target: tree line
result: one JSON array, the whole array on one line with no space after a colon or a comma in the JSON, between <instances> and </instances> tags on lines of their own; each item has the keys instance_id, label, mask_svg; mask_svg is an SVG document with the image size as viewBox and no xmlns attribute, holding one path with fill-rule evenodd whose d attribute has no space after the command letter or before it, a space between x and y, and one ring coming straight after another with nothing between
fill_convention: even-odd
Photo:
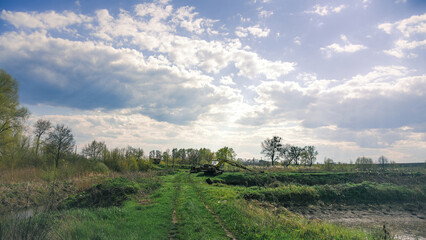
<instances>
[{"instance_id":1,"label":"tree line","mask_svg":"<svg viewBox=\"0 0 426 240\"><path fill-rule=\"evenodd\" d=\"M268 138L264 140L261 144L262 149L261 153L271 160L273 167L277 162L281 160L281 164L285 166L289 166L290 164L299 165L312 166L316 160L316 156L318 155L318 151L316 150L315 146L307 146L301 147L293 145L287 144L284 145L282 142L282 138L278 136L273 136L272 138Z\"/></svg>"}]
</instances>

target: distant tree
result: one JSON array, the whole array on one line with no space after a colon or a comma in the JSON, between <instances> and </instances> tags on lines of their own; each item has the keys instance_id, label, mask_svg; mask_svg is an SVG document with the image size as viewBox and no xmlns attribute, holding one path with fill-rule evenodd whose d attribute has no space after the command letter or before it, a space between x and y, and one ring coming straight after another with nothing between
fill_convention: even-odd
<instances>
[{"instance_id":1,"label":"distant tree","mask_svg":"<svg viewBox=\"0 0 426 240\"><path fill-rule=\"evenodd\" d=\"M82 150L82 154L90 159L90 160L95 161L99 161L104 159L103 154L104 154L106 149L107 149L106 144L103 142L98 142L95 140L93 140L90 144L86 145Z\"/></svg>"},{"instance_id":2,"label":"distant tree","mask_svg":"<svg viewBox=\"0 0 426 240\"><path fill-rule=\"evenodd\" d=\"M55 155L55 166L58 167L59 160L62 154L71 153L74 147L75 143L71 130L63 125L56 125L56 126L53 131L49 133L49 136L47 140L48 144L51 145L54 151Z\"/></svg>"},{"instance_id":3,"label":"distant tree","mask_svg":"<svg viewBox=\"0 0 426 240\"><path fill-rule=\"evenodd\" d=\"M166 162L166 166L168 166L170 157L170 151L168 148L167 150L163 152L162 157L162 159Z\"/></svg>"},{"instance_id":4,"label":"distant tree","mask_svg":"<svg viewBox=\"0 0 426 240\"><path fill-rule=\"evenodd\" d=\"M0 157L7 144L16 139L15 137L16 133L21 131L24 122L27 118L29 114L26 108L19 106L18 88L18 84L16 80L11 77L11 75L7 74L4 70L0 69Z\"/></svg>"},{"instance_id":5,"label":"distant tree","mask_svg":"<svg viewBox=\"0 0 426 240\"><path fill-rule=\"evenodd\" d=\"M302 155L302 153L304 150L303 148L296 146L291 146L287 149L287 153L286 153L290 161L289 162L289 163L294 162L295 165L297 165L299 164L299 160Z\"/></svg>"},{"instance_id":6,"label":"distant tree","mask_svg":"<svg viewBox=\"0 0 426 240\"><path fill-rule=\"evenodd\" d=\"M281 142L282 138L278 136L275 136L270 139L268 138L261 143L262 150L261 153L265 155L267 157L271 159L272 165L273 167L276 161L279 159L280 155L281 154L279 154L282 148L282 146Z\"/></svg>"},{"instance_id":7,"label":"distant tree","mask_svg":"<svg viewBox=\"0 0 426 240\"><path fill-rule=\"evenodd\" d=\"M183 149L179 149L178 153L181 161L181 164L184 164L185 166L186 162L186 150L182 148Z\"/></svg>"},{"instance_id":8,"label":"distant tree","mask_svg":"<svg viewBox=\"0 0 426 240\"><path fill-rule=\"evenodd\" d=\"M334 165L334 161L330 158L324 158L324 166L326 170L330 171L332 169Z\"/></svg>"},{"instance_id":9,"label":"distant tree","mask_svg":"<svg viewBox=\"0 0 426 240\"><path fill-rule=\"evenodd\" d=\"M366 170L371 168L373 163L373 160L371 158L363 157L358 157L355 162L355 163L358 167L359 168L362 170Z\"/></svg>"},{"instance_id":10,"label":"distant tree","mask_svg":"<svg viewBox=\"0 0 426 240\"><path fill-rule=\"evenodd\" d=\"M37 157L38 153L40 144L41 137L50 130L52 126L50 121L48 120L39 119L34 125L35 143L36 145L35 154Z\"/></svg>"},{"instance_id":11,"label":"distant tree","mask_svg":"<svg viewBox=\"0 0 426 240\"><path fill-rule=\"evenodd\" d=\"M156 158L157 158L161 159L162 157L162 152L160 150L156 150L155 153Z\"/></svg>"},{"instance_id":12,"label":"distant tree","mask_svg":"<svg viewBox=\"0 0 426 240\"><path fill-rule=\"evenodd\" d=\"M209 149L205 148L201 148L199 151L199 154L200 164L210 164L212 161L214 157L214 153Z\"/></svg>"},{"instance_id":13,"label":"distant tree","mask_svg":"<svg viewBox=\"0 0 426 240\"><path fill-rule=\"evenodd\" d=\"M156 157L156 151L155 150L151 150L149 153L149 159L152 159Z\"/></svg>"},{"instance_id":14,"label":"distant tree","mask_svg":"<svg viewBox=\"0 0 426 240\"><path fill-rule=\"evenodd\" d=\"M142 159L144 155L144 150L141 148L136 148L129 146L128 146L126 150L126 158L133 157L138 161Z\"/></svg>"},{"instance_id":15,"label":"distant tree","mask_svg":"<svg viewBox=\"0 0 426 240\"><path fill-rule=\"evenodd\" d=\"M175 165L175 159L178 158L178 150L177 148L173 148L172 151L172 165L173 169Z\"/></svg>"},{"instance_id":16,"label":"distant tree","mask_svg":"<svg viewBox=\"0 0 426 240\"><path fill-rule=\"evenodd\" d=\"M312 164L316 161L316 157L318 154L314 146L305 146L303 149L301 156L303 161L305 165L312 166Z\"/></svg>"},{"instance_id":17,"label":"distant tree","mask_svg":"<svg viewBox=\"0 0 426 240\"><path fill-rule=\"evenodd\" d=\"M382 157L381 155L378 159L378 162L384 172L386 164L390 163L389 162L389 161L386 157L382 155Z\"/></svg>"},{"instance_id":18,"label":"distant tree","mask_svg":"<svg viewBox=\"0 0 426 240\"><path fill-rule=\"evenodd\" d=\"M216 157L218 161L225 160L234 160L236 156L236 154L232 148L226 147L224 147L220 149L216 152Z\"/></svg>"},{"instance_id":19,"label":"distant tree","mask_svg":"<svg viewBox=\"0 0 426 240\"><path fill-rule=\"evenodd\" d=\"M199 150L190 148L191 149L187 149L187 156L192 166L194 166L198 164L199 152Z\"/></svg>"}]
</instances>

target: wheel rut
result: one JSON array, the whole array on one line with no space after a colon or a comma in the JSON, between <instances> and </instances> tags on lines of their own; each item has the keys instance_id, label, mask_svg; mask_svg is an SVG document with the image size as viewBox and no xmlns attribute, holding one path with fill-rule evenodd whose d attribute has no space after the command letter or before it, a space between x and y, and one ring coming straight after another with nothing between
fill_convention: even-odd
<instances>
[{"instance_id":1,"label":"wheel rut","mask_svg":"<svg viewBox=\"0 0 426 240\"><path fill-rule=\"evenodd\" d=\"M173 204L172 205L172 227L169 233L169 239L172 240L178 239L177 237L179 232L178 223L179 223L176 210L177 206L177 200L180 194L181 188L181 184L180 186L179 180L175 180L174 183L173 190L174 192L172 200Z\"/></svg>"},{"instance_id":2,"label":"wheel rut","mask_svg":"<svg viewBox=\"0 0 426 240\"><path fill-rule=\"evenodd\" d=\"M194 189L198 196L204 206L213 217L220 226L225 233L228 238L233 240L237 240L237 239L233 234L232 232L227 229L224 223L216 213L209 207L201 193L199 188L195 186L195 184L189 176L188 178L189 182L191 187Z\"/></svg>"}]
</instances>

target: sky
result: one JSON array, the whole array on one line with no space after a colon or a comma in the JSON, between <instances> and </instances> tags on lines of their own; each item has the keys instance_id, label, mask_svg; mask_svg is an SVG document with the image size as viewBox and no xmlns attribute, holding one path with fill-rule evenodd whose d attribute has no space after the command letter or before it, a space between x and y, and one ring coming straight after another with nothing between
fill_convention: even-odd
<instances>
[{"instance_id":1,"label":"sky","mask_svg":"<svg viewBox=\"0 0 426 240\"><path fill-rule=\"evenodd\" d=\"M232 147L240 158L261 158L261 141L279 135L285 144L301 146L314 145L318 150L319 163L326 157L338 162L350 162L361 156L370 157L375 161L382 155L395 162L424 162L426 158L426 1L414 0L348 0L344 1L284 0L225 0L185 1L181 0L127 1L81 0L74 1L32 0L0 1L0 66L19 81L20 102L31 111L27 132L31 132L31 125L40 118L71 127L79 149L94 140L104 141L109 148L130 146L143 148L146 153L153 149L192 148L206 147L214 151L224 146Z\"/></svg>"}]
</instances>

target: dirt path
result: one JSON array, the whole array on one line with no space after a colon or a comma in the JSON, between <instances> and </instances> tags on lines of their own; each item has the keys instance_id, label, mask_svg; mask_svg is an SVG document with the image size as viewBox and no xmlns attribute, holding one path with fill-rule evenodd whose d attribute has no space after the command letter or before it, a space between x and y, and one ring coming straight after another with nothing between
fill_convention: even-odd
<instances>
[{"instance_id":1,"label":"dirt path","mask_svg":"<svg viewBox=\"0 0 426 240\"><path fill-rule=\"evenodd\" d=\"M237 240L237 239L225 226L223 222L213 211L214 210L212 210L204 203L205 208L214 216L216 220L221 226L224 231L229 238L233 240Z\"/></svg>"},{"instance_id":2,"label":"dirt path","mask_svg":"<svg viewBox=\"0 0 426 240\"><path fill-rule=\"evenodd\" d=\"M180 185L175 185L173 186L174 192L172 201L173 201L172 207L173 205L172 214L172 227L169 233L169 239L172 240L176 239L176 237L178 233L178 220L176 211L177 199L180 192Z\"/></svg>"},{"instance_id":3,"label":"dirt path","mask_svg":"<svg viewBox=\"0 0 426 240\"><path fill-rule=\"evenodd\" d=\"M206 202L202 195L201 194L200 190L194 185L195 183L190 178L190 183L192 188L197 192L198 196L202 202L204 206L215 219L217 223L218 223L226 234L230 239L237 240L237 238L226 228L224 223L223 222L206 203Z\"/></svg>"},{"instance_id":4,"label":"dirt path","mask_svg":"<svg viewBox=\"0 0 426 240\"><path fill-rule=\"evenodd\" d=\"M189 175L184 173L176 175L174 179L174 188L175 192L173 196L172 223L173 226L169 234L169 239L197 239L195 240L204 239L236 239L234 235L228 230L220 219L204 202L201 194Z\"/></svg>"}]
</instances>

